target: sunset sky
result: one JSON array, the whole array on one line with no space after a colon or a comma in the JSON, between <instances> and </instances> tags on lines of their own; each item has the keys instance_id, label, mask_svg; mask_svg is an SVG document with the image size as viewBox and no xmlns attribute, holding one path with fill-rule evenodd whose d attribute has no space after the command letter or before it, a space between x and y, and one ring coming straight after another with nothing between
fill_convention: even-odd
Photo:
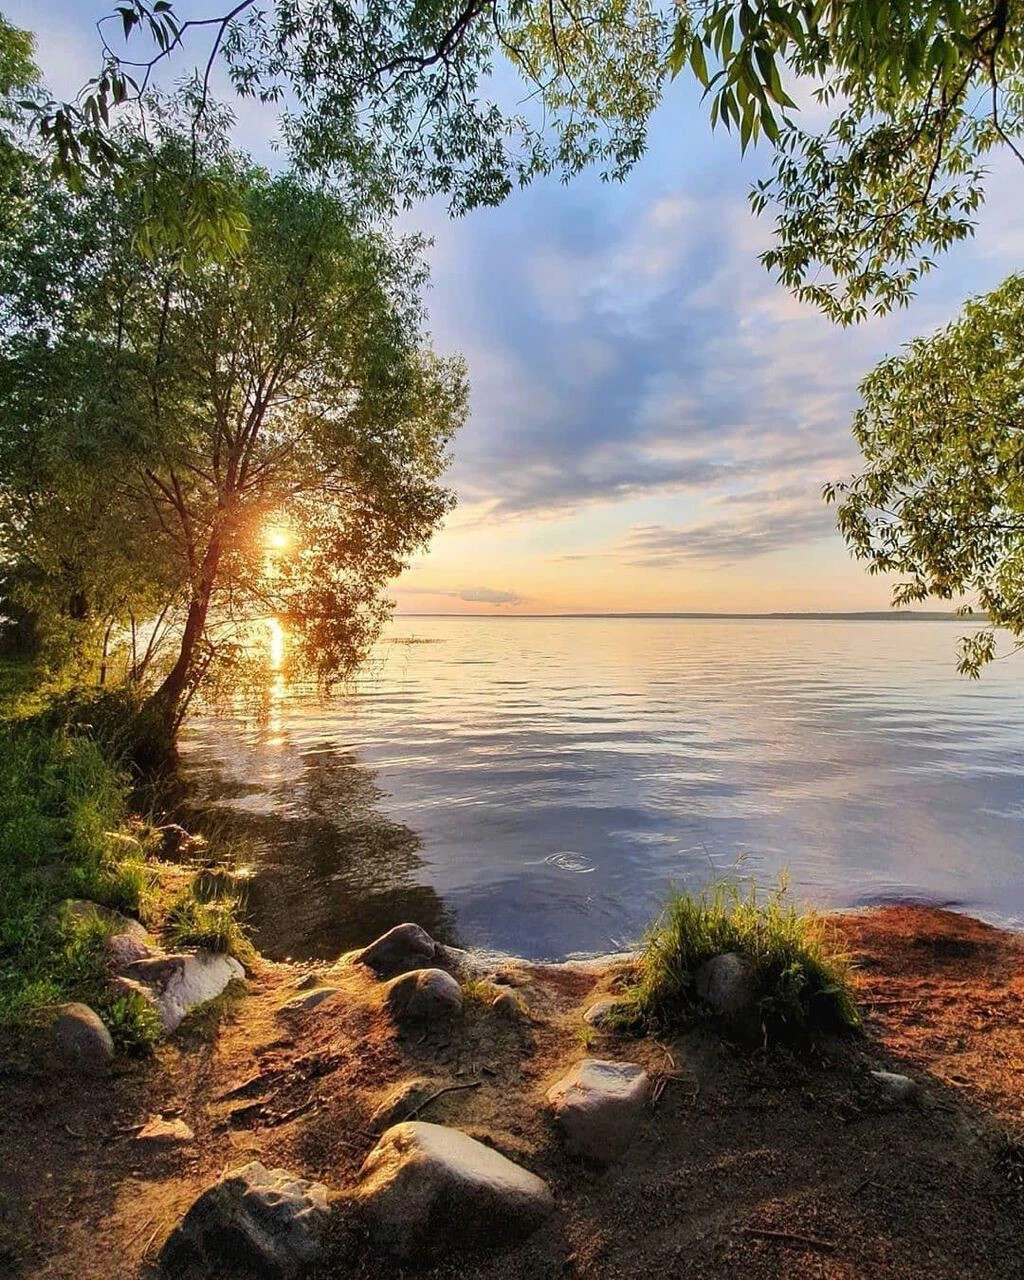
<instances>
[{"instance_id":1,"label":"sunset sky","mask_svg":"<svg viewBox=\"0 0 1024 1280\"><path fill-rule=\"evenodd\" d=\"M471 419L456 444L450 479L461 501L446 527L396 586L402 612L738 611L875 609L888 604L888 587L851 562L820 499L821 486L857 464L848 429L858 381L883 354L951 319L966 296L993 287L1020 263L1024 220L996 166L978 237L945 257L908 311L843 332L791 298L756 262L771 225L750 215L745 194L767 159L762 153L740 160L737 141L724 133L711 136L695 93L673 88L655 120L648 154L624 186L608 186L589 174L568 186L540 181L501 206L451 222L438 201L404 216L402 224L433 236L430 317L436 346L466 355L472 384ZM95 19L111 9L114 0L5 0L8 20L37 31L39 61L51 90L66 97L97 69ZM238 142L271 164L267 114L239 107Z\"/></svg>"}]
</instances>

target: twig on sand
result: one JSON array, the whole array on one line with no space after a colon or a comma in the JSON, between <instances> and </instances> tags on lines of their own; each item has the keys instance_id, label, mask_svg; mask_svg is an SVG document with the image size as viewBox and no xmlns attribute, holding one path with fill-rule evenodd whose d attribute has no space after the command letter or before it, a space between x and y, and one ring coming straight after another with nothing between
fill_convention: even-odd
<instances>
[{"instance_id":1,"label":"twig on sand","mask_svg":"<svg viewBox=\"0 0 1024 1280\"><path fill-rule=\"evenodd\" d=\"M737 1229L744 1235L800 1245L825 1251L835 1251L839 1245L834 1241L793 1232L763 1228L743 1226Z\"/></svg>"},{"instance_id":2,"label":"twig on sand","mask_svg":"<svg viewBox=\"0 0 1024 1280\"><path fill-rule=\"evenodd\" d=\"M469 1082L445 1086L432 1094L408 1112L399 1123L415 1118L429 1105L443 1095L452 1092L479 1088L483 1082L479 1080Z\"/></svg>"}]
</instances>

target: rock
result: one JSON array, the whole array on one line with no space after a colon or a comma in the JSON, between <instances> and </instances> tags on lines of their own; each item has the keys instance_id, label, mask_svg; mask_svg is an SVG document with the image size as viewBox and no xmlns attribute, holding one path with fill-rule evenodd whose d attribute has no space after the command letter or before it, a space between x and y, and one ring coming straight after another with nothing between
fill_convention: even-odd
<instances>
[{"instance_id":1,"label":"rock","mask_svg":"<svg viewBox=\"0 0 1024 1280\"><path fill-rule=\"evenodd\" d=\"M636 1064L592 1059L586 1059L577 1064L547 1092L547 1101L570 1152L599 1163L608 1163L624 1153L641 1121L650 1090L649 1078L642 1067Z\"/></svg>"},{"instance_id":2,"label":"rock","mask_svg":"<svg viewBox=\"0 0 1024 1280\"><path fill-rule=\"evenodd\" d=\"M207 842L205 837L191 833L176 823L169 823L158 828L161 839L163 856L170 858L192 856L205 849Z\"/></svg>"},{"instance_id":3,"label":"rock","mask_svg":"<svg viewBox=\"0 0 1024 1280\"><path fill-rule=\"evenodd\" d=\"M399 1021L427 1021L454 1016L462 1012L463 999L461 989L455 979L441 969L422 969L401 976L392 980L387 987L386 1003L390 1013Z\"/></svg>"},{"instance_id":4,"label":"rock","mask_svg":"<svg viewBox=\"0 0 1024 1280\"><path fill-rule=\"evenodd\" d=\"M128 966L140 960L150 957L155 953L148 942L142 939L135 932L122 932L109 937L105 944L110 969L115 973L123 973Z\"/></svg>"},{"instance_id":5,"label":"rock","mask_svg":"<svg viewBox=\"0 0 1024 1280\"><path fill-rule=\"evenodd\" d=\"M54 1026L54 1035L57 1051L64 1060L80 1071L91 1074L97 1074L103 1071L114 1057L114 1044L109 1031L98 1015L89 1006L79 1003L69 1003L60 1007Z\"/></svg>"},{"instance_id":6,"label":"rock","mask_svg":"<svg viewBox=\"0 0 1024 1280\"><path fill-rule=\"evenodd\" d=\"M267 1170L260 1162L254 1162L229 1172L199 1196L165 1244L159 1257L165 1275L175 1277L197 1263L205 1264L214 1275L225 1262L244 1270L247 1275L285 1280L298 1275L317 1258L322 1231L328 1216L327 1189L321 1184L298 1178L282 1169Z\"/></svg>"},{"instance_id":7,"label":"rock","mask_svg":"<svg viewBox=\"0 0 1024 1280\"><path fill-rule=\"evenodd\" d=\"M244 978L244 969L236 959L223 953L198 950L154 955L127 965L117 983L122 989L137 991L152 1002L160 1017L165 1032L169 1033L175 1030L189 1010L219 996L231 980Z\"/></svg>"},{"instance_id":8,"label":"rock","mask_svg":"<svg viewBox=\"0 0 1024 1280\"><path fill-rule=\"evenodd\" d=\"M316 988L291 998L279 1007L278 1012L282 1014L290 1014L302 1012L312 1009L339 992L339 988L327 986Z\"/></svg>"},{"instance_id":9,"label":"rock","mask_svg":"<svg viewBox=\"0 0 1024 1280\"><path fill-rule=\"evenodd\" d=\"M871 1071L871 1076L878 1086L884 1101L890 1105L900 1105L913 1099L919 1090L916 1081L905 1075L884 1071Z\"/></svg>"},{"instance_id":10,"label":"rock","mask_svg":"<svg viewBox=\"0 0 1024 1280\"><path fill-rule=\"evenodd\" d=\"M195 1138L193 1130L181 1119L166 1120L161 1117L154 1117L136 1134L136 1140L155 1146L171 1146L191 1141Z\"/></svg>"},{"instance_id":11,"label":"rock","mask_svg":"<svg viewBox=\"0 0 1024 1280\"><path fill-rule=\"evenodd\" d=\"M598 1001L589 1007L583 1015L584 1021L589 1025L600 1028L606 1028L612 1023L612 1015L620 1008L620 1002L611 998L607 998Z\"/></svg>"},{"instance_id":12,"label":"rock","mask_svg":"<svg viewBox=\"0 0 1024 1280\"><path fill-rule=\"evenodd\" d=\"M523 1017L526 1011L520 999L510 991L497 994L491 1003L491 1009L499 1016L509 1021L518 1021Z\"/></svg>"},{"instance_id":13,"label":"rock","mask_svg":"<svg viewBox=\"0 0 1024 1280\"><path fill-rule=\"evenodd\" d=\"M314 973L307 973L289 984L289 989L297 991L305 991L317 986L318 978Z\"/></svg>"},{"instance_id":14,"label":"rock","mask_svg":"<svg viewBox=\"0 0 1024 1280\"><path fill-rule=\"evenodd\" d=\"M546 1182L459 1130L422 1122L406 1122L388 1129L364 1162L356 1192L376 1244L403 1259L434 1256L456 1244L470 1247L522 1239L536 1229L553 1210L555 1203Z\"/></svg>"},{"instance_id":15,"label":"rock","mask_svg":"<svg viewBox=\"0 0 1024 1280\"><path fill-rule=\"evenodd\" d=\"M372 969L380 977L390 977L422 968L436 957L437 944L424 929L414 923L405 923L396 926L360 951L351 956L352 963L361 963Z\"/></svg>"},{"instance_id":16,"label":"rock","mask_svg":"<svg viewBox=\"0 0 1024 1280\"><path fill-rule=\"evenodd\" d=\"M406 1119L409 1114L424 1102L439 1087L433 1082L423 1077L404 1082L389 1092L370 1117L369 1128L375 1132L380 1132L392 1125Z\"/></svg>"},{"instance_id":17,"label":"rock","mask_svg":"<svg viewBox=\"0 0 1024 1280\"><path fill-rule=\"evenodd\" d=\"M745 959L736 953L723 953L705 962L697 971L695 986L697 996L708 1004L716 1015L728 1018L740 1016L751 1010L757 999L757 993L751 968Z\"/></svg>"},{"instance_id":18,"label":"rock","mask_svg":"<svg viewBox=\"0 0 1024 1280\"><path fill-rule=\"evenodd\" d=\"M124 935L133 938L146 945L150 944L152 940L142 924L116 910L88 900L80 899L67 899L59 904L58 910L63 919L69 919L77 923L88 924L98 920L108 926L113 936Z\"/></svg>"}]
</instances>

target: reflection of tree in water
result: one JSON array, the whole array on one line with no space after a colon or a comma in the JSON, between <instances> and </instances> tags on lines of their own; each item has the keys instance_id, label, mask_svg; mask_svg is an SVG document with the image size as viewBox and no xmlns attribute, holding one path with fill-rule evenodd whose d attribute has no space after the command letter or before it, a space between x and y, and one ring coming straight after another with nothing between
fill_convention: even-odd
<instances>
[{"instance_id":1,"label":"reflection of tree in water","mask_svg":"<svg viewBox=\"0 0 1024 1280\"><path fill-rule=\"evenodd\" d=\"M262 790L224 775L224 767L205 760L202 777L187 780L175 805L176 817L185 827L244 849L254 873L246 888L247 913L257 947L271 958L329 958L365 943L400 921L413 920L443 941L454 941L454 919L432 887L412 882L422 865L419 836L406 825L388 818L376 808L383 794L375 781L375 772L357 764L352 753L327 744L302 754L302 776L279 783L269 793L281 804L278 813L258 813L230 805L230 799Z\"/></svg>"}]
</instances>

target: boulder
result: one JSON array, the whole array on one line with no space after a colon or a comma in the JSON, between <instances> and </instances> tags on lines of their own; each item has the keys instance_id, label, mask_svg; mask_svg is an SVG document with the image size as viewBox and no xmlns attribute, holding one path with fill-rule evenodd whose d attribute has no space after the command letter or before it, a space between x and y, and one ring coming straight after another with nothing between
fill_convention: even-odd
<instances>
[{"instance_id":1,"label":"boulder","mask_svg":"<svg viewBox=\"0 0 1024 1280\"><path fill-rule=\"evenodd\" d=\"M407 1118L411 1112L424 1103L438 1087L434 1082L424 1078L417 1078L402 1083L391 1090L373 1112L369 1121L369 1127L372 1132L378 1133Z\"/></svg>"},{"instance_id":2,"label":"boulder","mask_svg":"<svg viewBox=\"0 0 1024 1280\"><path fill-rule=\"evenodd\" d=\"M891 1106L898 1106L911 1100L917 1095L918 1087L916 1081L906 1075L884 1071L871 1071L871 1076L876 1083L884 1101Z\"/></svg>"},{"instance_id":3,"label":"boulder","mask_svg":"<svg viewBox=\"0 0 1024 1280\"><path fill-rule=\"evenodd\" d=\"M612 1016L620 1006L620 1002L612 998L606 998L596 1002L585 1011L583 1018L588 1025L600 1028L607 1028L612 1022Z\"/></svg>"},{"instance_id":4,"label":"boulder","mask_svg":"<svg viewBox=\"0 0 1024 1280\"><path fill-rule=\"evenodd\" d=\"M451 1017L461 1013L463 1004L462 992L458 982L442 969L423 969L408 973L394 979L387 985L386 1004L391 1015L399 1022L422 1022Z\"/></svg>"},{"instance_id":5,"label":"boulder","mask_svg":"<svg viewBox=\"0 0 1024 1280\"><path fill-rule=\"evenodd\" d=\"M150 943L133 932L122 932L109 937L105 944L109 967L113 973L123 973L128 966L138 961L152 956L154 951Z\"/></svg>"},{"instance_id":6,"label":"boulder","mask_svg":"<svg viewBox=\"0 0 1024 1280\"><path fill-rule=\"evenodd\" d=\"M169 1147L192 1141L195 1136L193 1130L180 1118L166 1120L158 1116L150 1119L136 1135L136 1141L155 1147Z\"/></svg>"},{"instance_id":7,"label":"boulder","mask_svg":"<svg viewBox=\"0 0 1024 1280\"><path fill-rule=\"evenodd\" d=\"M352 963L359 963L367 966L379 977L387 978L413 970L420 969L434 960L437 954L437 944L425 930L413 923L405 923L396 926L361 950L350 957Z\"/></svg>"},{"instance_id":8,"label":"boulder","mask_svg":"<svg viewBox=\"0 0 1024 1280\"><path fill-rule=\"evenodd\" d=\"M87 924L96 921L101 922L110 928L112 935L124 935L135 939L142 944L149 945L152 940L145 928L140 922L112 908L85 899L67 899L59 904L58 911L62 917L78 923Z\"/></svg>"},{"instance_id":9,"label":"boulder","mask_svg":"<svg viewBox=\"0 0 1024 1280\"><path fill-rule=\"evenodd\" d=\"M567 1074L548 1090L547 1101L569 1152L599 1163L608 1163L624 1154L641 1121L650 1092L649 1078L643 1068L637 1064L591 1059L586 1059L576 1064Z\"/></svg>"},{"instance_id":10,"label":"boulder","mask_svg":"<svg viewBox=\"0 0 1024 1280\"><path fill-rule=\"evenodd\" d=\"M57 1051L61 1058L77 1070L89 1074L98 1074L106 1068L114 1057L114 1044L109 1031L96 1012L86 1005L79 1003L69 1003L60 1007L54 1026L54 1037Z\"/></svg>"},{"instance_id":11,"label":"boulder","mask_svg":"<svg viewBox=\"0 0 1024 1280\"><path fill-rule=\"evenodd\" d=\"M321 1235L328 1216L327 1189L321 1184L298 1178L282 1169L267 1170L260 1162L254 1162L229 1172L199 1196L167 1240L160 1254L160 1264L166 1276L175 1277L199 1263L213 1275L226 1263L254 1277L290 1280L311 1265L318 1257Z\"/></svg>"},{"instance_id":12,"label":"boulder","mask_svg":"<svg viewBox=\"0 0 1024 1280\"><path fill-rule=\"evenodd\" d=\"M231 980L244 978L244 969L238 961L227 954L197 950L153 955L127 965L116 983L121 989L139 992L153 1004L167 1033L173 1032L189 1010L219 996Z\"/></svg>"},{"instance_id":13,"label":"boulder","mask_svg":"<svg viewBox=\"0 0 1024 1280\"><path fill-rule=\"evenodd\" d=\"M736 1018L748 1013L753 1009L757 999L757 990L751 965L737 953L724 953L708 960L697 970L695 986L697 996L711 1007L714 1013L725 1018Z\"/></svg>"},{"instance_id":14,"label":"boulder","mask_svg":"<svg viewBox=\"0 0 1024 1280\"><path fill-rule=\"evenodd\" d=\"M334 995L338 994L339 988L329 986L325 986L306 991L289 999L281 1005L278 1012L282 1014L289 1014L300 1013L314 1008Z\"/></svg>"},{"instance_id":15,"label":"boulder","mask_svg":"<svg viewBox=\"0 0 1024 1280\"><path fill-rule=\"evenodd\" d=\"M555 1204L548 1185L541 1179L459 1130L422 1122L407 1122L389 1128L365 1160L356 1192L375 1244L402 1259L434 1256L456 1245L464 1247L498 1244L526 1237L552 1213Z\"/></svg>"}]
</instances>

